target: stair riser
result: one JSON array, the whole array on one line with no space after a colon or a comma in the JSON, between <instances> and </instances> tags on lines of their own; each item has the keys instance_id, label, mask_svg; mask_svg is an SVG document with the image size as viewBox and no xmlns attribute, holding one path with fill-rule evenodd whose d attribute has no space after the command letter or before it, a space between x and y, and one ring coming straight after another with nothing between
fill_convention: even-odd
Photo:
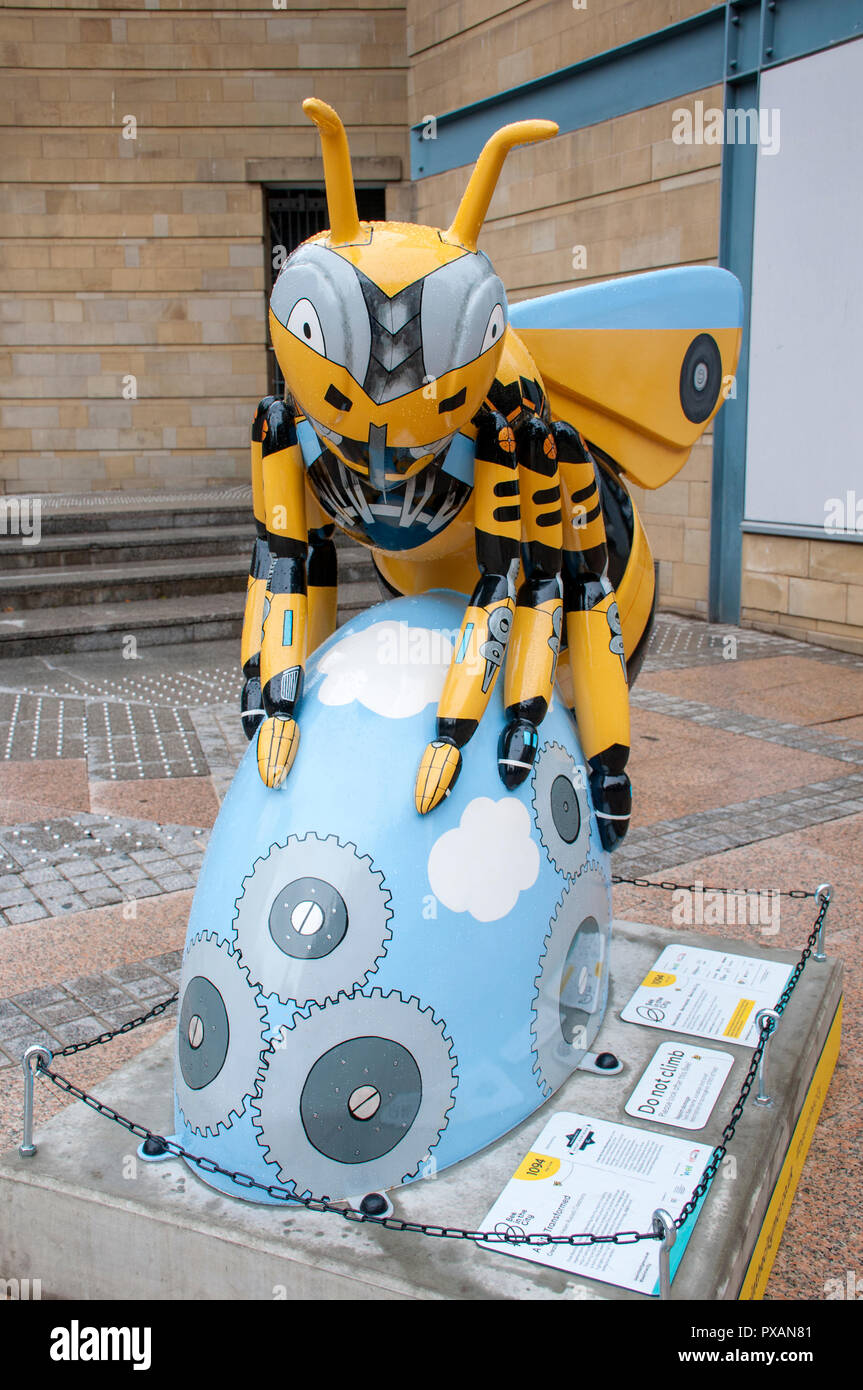
<instances>
[{"instance_id":1,"label":"stair riser","mask_svg":"<svg viewBox=\"0 0 863 1390\"><path fill-rule=\"evenodd\" d=\"M41 539L58 539L64 536L105 535L118 532L147 531L164 531L164 544L183 546L183 533L190 529L242 527L250 550L254 542L255 532L254 517L250 506L222 511L188 511L147 513L82 513L78 511L41 516ZM24 545L18 535L9 536L0 534L0 570L3 566L4 557L23 554L28 557L42 553L41 545ZM356 542L341 531L336 530L333 537L337 550L356 547Z\"/></svg>"},{"instance_id":2,"label":"stair riser","mask_svg":"<svg viewBox=\"0 0 863 1390\"><path fill-rule=\"evenodd\" d=\"M215 537L206 540L184 541L179 535L175 540L168 533L164 539L139 545L133 544L121 547L95 545L91 548L57 550L40 547L13 550L5 546L0 549L0 574L34 570L43 571L70 567L115 565L127 563L145 563L149 561L182 559L184 555L193 558L245 555L251 552L251 542L246 540L225 541Z\"/></svg>"},{"instance_id":3,"label":"stair riser","mask_svg":"<svg viewBox=\"0 0 863 1390\"><path fill-rule=\"evenodd\" d=\"M234 639L239 639L242 628L242 619L220 617L209 621L156 624L152 626L109 627L84 633L55 632L35 635L0 635L0 659L45 655L60 655L75 652L117 650L127 636L135 636L140 645L157 646Z\"/></svg>"},{"instance_id":4,"label":"stair riser","mask_svg":"<svg viewBox=\"0 0 863 1390\"><path fill-rule=\"evenodd\" d=\"M5 611L20 612L48 608L115 603L208 594L237 593L239 608L243 605L244 582L236 574L214 575L179 580L175 578L114 581L107 584L99 582L98 571L94 568L93 583L78 582L73 585L50 586L17 593L4 593L0 586L0 606Z\"/></svg>"},{"instance_id":5,"label":"stair riser","mask_svg":"<svg viewBox=\"0 0 863 1390\"><path fill-rule=\"evenodd\" d=\"M253 514L250 504L220 508L196 509L180 508L176 510L152 511L119 508L109 512L94 510L85 512L78 508L54 512L43 511L41 517L41 532L43 536L79 535L83 532L103 533L117 531L151 530L164 529L169 533L186 529L190 527L248 525L251 536L253 528Z\"/></svg>"},{"instance_id":6,"label":"stair riser","mask_svg":"<svg viewBox=\"0 0 863 1390\"><path fill-rule=\"evenodd\" d=\"M146 564L150 561L167 560L176 563L183 559L183 552L136 557L129 551L113 552L88 565L87 552L69 556L69 564L43 564L3 570L0 564L0 607L28 608L83 603L105 603L104 592L118 594L120 601L133 597L160 597L163 590L152 594L147 591L147 585L171 584L168 593L214 593L227 591L221 586L226 578L232 581L229 587L244 588L247 575L248 547L238 547L209 554L205 551L187 551L186 558L191 561L202 559L225 559L224 575L207 576L191 574L180 579L165 580L159 574L130 576L121 582L114 576L106 582L101 572L108 568L116 569L126 563ZM339 555L339 582L341 586L354 582L377 583L376 574L369 555L352 550ZM87 565L93 576L70 578L69 569L81 570ZM35 577L31 591L25 577L31 573ZM187 588L190 582L203 587ZM73 598L66 597L66 592L76 594ZM211 579L215 587L208 587Z\"/></svg>"},{"instance_id":7,"label":"stair riser","mask_svg":"<svg viewBox=\"0 0 863 1390\"><path fill-rule=\"evenodd\" d=\"M59 655L74 652L113 650L129 635L135 636L140 645L155 646L184 644L231 639L239 641L242 628L242 617L218 617L211 619L197 619L193 621L155 623L151 625L119 624L83 633L56 632L31 635L0 631L0 660L38 655ZM338 609L339 627L356 613L363 611L366 604L348 604Z\"/></svg>"}]
</instances>

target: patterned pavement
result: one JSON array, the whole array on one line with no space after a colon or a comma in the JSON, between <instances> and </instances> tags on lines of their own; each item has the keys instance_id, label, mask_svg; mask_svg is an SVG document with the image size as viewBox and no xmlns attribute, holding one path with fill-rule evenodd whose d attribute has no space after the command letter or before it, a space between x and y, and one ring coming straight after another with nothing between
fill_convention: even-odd
<instances>
[{"instance_id":1,"label":"patterned pavement","mask_svg":"<svg viewBox=\"0 0 863 1390\"><path fill-rule=\"evenodd\" d=\"M205 830L183 826L167 827L144 821L78 813L77 818L63 817L36 824L8 828L0 834L0 852L5 872L0 878L0 921L17 924L194 887L203 856Z\"/></svg>"},{"instance_id":2,"label":"patterned pavement","mask_svg":"<svg viewBox=\"0 0 863 1390\"><path fill-rule=\"evenodd\" d=\"M21 1096L19 1058L26 1043L40 1041L54 1049L99 1033L143 1012L175 988L192 893L217 808L246 745L236 714L240 684L234 643L143 649L135 662L109 651L0 661L0 1139L17 1143ZM663 615L658 619L645 665L632 694L635 809L632 831L613 862L617 873L765 889L807 887L832 879L838 888L827 941L840 943L848 974L844 1050L768 1291L772 1298L823 1298L822 1281L837 1276L836 1258L814 1277L807 1227L814 1219L806 1193L830 1181L834 1204L842 1198L836 1184L854 1185L846 1138L852 1112L859 1132L863 1037L858 1020L863 967L855 934L860 894L855 868L863 854L863 658L765 635ZM70 1061L70 1075L90 1087L172 1024L164 1020ZM617 915L670 925L668 895L624 886L616 890ZM797 947L809 932L810 903L783 907L782 933L769 944ZM863 1268L863 1240L849 1233L839 1268ZM39 1087L39 1117L55 1112L63 1100Z\"/></svg>"}]
</instances>

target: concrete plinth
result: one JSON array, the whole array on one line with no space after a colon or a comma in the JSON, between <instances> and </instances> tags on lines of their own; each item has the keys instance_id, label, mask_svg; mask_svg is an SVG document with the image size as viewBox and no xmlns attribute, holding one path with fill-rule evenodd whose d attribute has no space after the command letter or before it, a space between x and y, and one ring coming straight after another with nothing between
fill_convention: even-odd
<instances>
[{"instance_id":1,"label":"concrete plinth","mask_svg":"<svg viewBox=\"0 0 863 1390\"><path fill-rule=\"evenodd\" d=\"M469 1241L436 1240L343 1222L338 1216L247 1204L221 1196L195 1178L179 1159L152 1164L133 1159L137 1140L83 1105L71 1105L37 1132L38 1155L26 1161L14 1151L0 1158L0 1270L42 1281L43 1297L149 1299L549 1299L562 1296L622 1300L645 1297L501 1254L482 1251ZM724 1300L761 1296L835 1061L842 971L838 961L809 962L771 1046L769 1087L776 1105L760 1110L748 1103L731 1150L736 1164L714 1180L672 1285L674 1299ZM623 1108L656 1047L671 1034L622 1022L618 1014L669 941L794 962L797 954L617 921L614 940L610 1005L595 1048L619 1055L624 1071L614 1077L578 1073L520 1128L472 1159L392 1194L396 1217L475 1230L554 1111L572 1110L630 1125L642 1125ZM159 1133L172 1132L172 1039L164 1038L97 1088L99 1097ZM718 1143L752 1055L751 1049L732 1045L735 1063L706 1128L685 1133L698 1143ZM648 1122L642 1127L679 1135L685 1132ZM75 1077L74 1059L67 1061L64 1074Z\"/></svg>"}]
</instances>

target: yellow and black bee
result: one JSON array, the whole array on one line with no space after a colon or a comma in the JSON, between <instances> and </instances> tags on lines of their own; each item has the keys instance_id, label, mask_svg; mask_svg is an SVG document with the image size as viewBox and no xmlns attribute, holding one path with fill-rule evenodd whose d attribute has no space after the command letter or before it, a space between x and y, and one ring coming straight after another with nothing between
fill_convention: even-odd
<instances>
[{"instance_id":1,"label":"yellow and black bee","mask_svg":"<svg viewBox=\"0 0 863 1390\"><path fill-rule=\"evenodd\" d=\"M391 593L414 594L441 587L471 594L437 712L436 732L421 757L415 791L416 810L426 815L450 792L504 662L506 722L498 743L499 774L507 789L519 785L531 772L560 654L569 649L568 698L577 720L604 844L611 850L626 833L630 810L628 677L640 664L654 609L654 566L623 476L656 488L676 473L722 400L721 384L733 374L740 342L741 292L733 275L709 267L669 270L580 288L508 307L504 287L476 241L508 150L558 133L550 120L522 121L499 130L483 148L450 228L358 220L347 138L340 117L323 101L303 103L322 140L330 229L305 241L285 262L271 296L270 323L273 345L287 385L286 400L262 400L252 428L252 475L257 537L249 581L243 637L243 719L265 784L278 787L289 772L300 740L297 716L305 657L333 631L336 619L335 525L372 551L380 577Z\"/></svg>"}]
</instances>

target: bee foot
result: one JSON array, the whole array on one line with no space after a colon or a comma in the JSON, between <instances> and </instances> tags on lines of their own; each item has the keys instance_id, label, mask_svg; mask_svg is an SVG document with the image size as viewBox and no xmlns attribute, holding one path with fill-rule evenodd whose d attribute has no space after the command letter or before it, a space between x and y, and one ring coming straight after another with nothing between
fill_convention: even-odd
<instances>
[{"instance_id":1,"label":"bee foot","mask_svg":"<svg viewBox=\"0 0 863 1390\"><path fill-rule=\"evenodd\" d=\"M626 772L610 773L599 769L592 771L590 778L591 793L597 819L600 838L604 849L610 853L623 841L629 827L632 804L632 794L630 780Z\"/></svg>"},{"instance_id":2,"label":"bee foot","mask_svg":"<svg viewBox=\"0 0 863 1390\"><path fill-rule=\"evenodd\" d=\"M524 782L530 773L534 763L538 747L538 732L536 726L528 719L518 718L512 720L501 733L498 744L498 770L501 781L508 790L513 790Z\"/></svg>"},{"instance_id":3,"label":"bee foot","mask_svg":"<svg viewBox=\"0 0 863 1390\"><path fill-rule=\"evenodd\" d=\"M243 687L241 699L241 717L243 730L247 739L251 741L258 729L261 722L265 717L265 711L263 707L261 685L259 676L253 676L246 681Z\"/></svg>"},{"instance_id":4,"label":"bee foot","mask_svg":"<svg viewBox=\"0 0 863 1390\"><path fill-rule=\"evenodd\" d=\"M257 760L260 777L269 788L278 788L283 784L291 769L299 746L300 733L298 724L293 718L281 716L270 716L262 723L258 733Z\"/></svg>"},{"instance_id":5,"label":"bee foot","mask_svg":"<svg viewBox=\"0 0 863 1390\"><path fill-rule=\"evenodd\" d=\"M415 791L415 803L417 811L422 815L428 814L449 794L456 782L462 766L462 756L456 744L448 739L436 739L428 745L423 755L417 777Z\"/></svg>"}]
</instances>

